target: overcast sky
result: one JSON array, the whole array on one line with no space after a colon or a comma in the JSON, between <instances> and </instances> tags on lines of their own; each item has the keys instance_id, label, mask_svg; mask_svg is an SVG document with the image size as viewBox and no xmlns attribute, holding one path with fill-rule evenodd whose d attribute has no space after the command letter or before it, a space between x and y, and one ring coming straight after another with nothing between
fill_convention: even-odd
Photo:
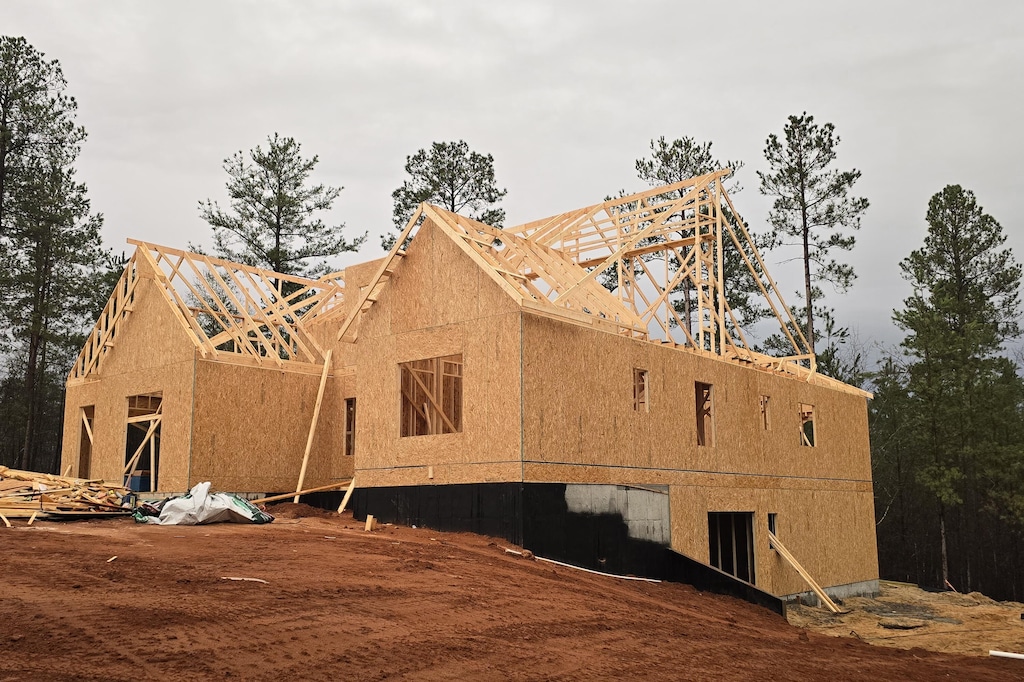
<instances>
[{"instance_id":1,"label":"overcast sky","mask_svg":"<svg viewBox=\"0 0 1024 682\"><path fill-rule=\"evenodd\" d=\"M618 189L641 190L633 165L658 135L713 140L716 156L746 161L736 206L754 229L764 229L770 201L759 195L756 171L767 169L762 153L768 133L780 133L788 115L805 111L835 124L840 138L837 167L864 172L855 190L871 202L849 260L860 277L847 295L827 291L828 301L863 340L894 344L903 336L891 323L891 312L909 292L897 263L923 241L927 199L948 183L973 189L982 207L1000 221L1019 260L1024 256L1024 132L1024 1L866 1L843 3L741 0L726 2L298 2L178 2L1 0L0 34L24 36L35 48L60 61L89 137L77 168L97 211L105 214L105 242L121 250L128 236L176 247L210 242L210 228L197 216L199 199L225 200L223 160L235 151L252 149L274 131L297 138L306 153L320 155L316 180L345 187L331 216L355 234L370 232L365 248L339 264L380 256L379 235L391 228L392 192L403 181L405 157L435 141L464 139L477 151L493 154L509 226L598 202ZM800 264L775 251L767 261L793 303Z\"/></svg>"}]
</instances>

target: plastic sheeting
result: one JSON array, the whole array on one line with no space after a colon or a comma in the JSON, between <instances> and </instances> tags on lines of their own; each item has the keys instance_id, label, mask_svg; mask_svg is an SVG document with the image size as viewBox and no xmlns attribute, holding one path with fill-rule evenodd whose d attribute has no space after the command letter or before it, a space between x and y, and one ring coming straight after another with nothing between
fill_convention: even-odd
<instances>
[{"instance_id":1,"label":"plastic sheeting","mask_svg":"<svg viewBox=\"0 0 1024 682\"><path fill-rule=\"evenodd\" d=\"M273 522L274 517L262 511L249 502L229 493L210 493L211 482L202 482L193 487L189 493L181 497L172 498L154 506L147 505L136 509L133 515L135 522L164 525L197 525L223 522L234 523L251 523L260 524Z\"/></svg>"}]
</instances>

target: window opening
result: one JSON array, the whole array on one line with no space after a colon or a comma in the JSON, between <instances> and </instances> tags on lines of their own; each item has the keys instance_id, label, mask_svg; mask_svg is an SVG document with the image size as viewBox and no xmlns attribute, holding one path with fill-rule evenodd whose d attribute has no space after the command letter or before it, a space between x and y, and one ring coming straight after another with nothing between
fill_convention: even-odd
<instances>
[{"instance_id":1,"label":"window opening","mask_svg":"<svg viewBox=\"0 0 1024 682\"><path fill-rule=\"evenodd\" d=\"M634 397L633 406L635 411L649 412L649 407L648 396L649 392L648 385L648 374L647 370L634 368Z\"/></svg>"},{"instance_id":2,"label":"window opening","mask_svg":"<svg viewBox=\"0 0 1024 682\"><path fill-rule=\"evenodd\" d=\"M462 432L462 385L463 369L462 354L400 363L401 403L400 436L432 435Z\"/></svg>"},{"instance_id":3,"label":"window opening","mask_svg":"<svg viewBox=\"0 0 1024 682\"><path fill-rule=\"evenodd\" d=\"M814 447L816 444L816 436L814 406L800 403L801 434L801 443L803 446Z\"/></svg>"},{"instance_id":4,"label":"window opening","mask_svg":"<svg viewBox=\"0 0 1024 682\"><path fill-rule=\"evenodd\" d=\"M90 479L91 461L91 454L94 447L94 430L93 426L95 411L95 406L85 406L80 409L81 425L78 471L78 478Z\"/></svg>"},{"instance_id":5,"label":"window opening","mask_svg":"<svg viewBox=\"0 0 1024 682\"><path fill-rule=\"evenodd\" d=\"M126 487L136 492L153 492L157 491L160 444L160 428L162 420L162 393L128 396L128 409L124 477Z\"/></svg>"},{"instance_id":6,"label":"window opening","mask_svg":"<svg viewBox=\"0 0 1024 682\"><path fill-rule=\"evenodd\" d=\"M702 446L713 446L713 402L712 397L713 389L712 385L699 382L695 382L696 422L697 445Z\"/></svg>"},{"instance_id":7,"label":"window opening","mask_svg":"<svg viewBox=\"0 0 1024 682\"><path fill-rule=\"evenodd\" d=\"M345 447L344 451L345 455L350 456L354 455L355 426L356 410L356 398L345 398Z\"/></svg>"},{"instance_id":8,"label":"window opening","mask_svg":"<svg viewBox=\"0 0 1024 682\"><path fill-rule=\"evenodd\" d=\"M769 405L770 397L766 395L760 395L760 409L762 424L762 428L766 431L770 429L769 410Z\"/></svg>"},{"instance_id":9,"label":"window opening","mask_svg":"<svg viewBox=\"0 0 1024 682\"><path fill-rule=\"evenodd\" d=\"M752 512L708 512L709 532L709 551L710 565L753 585L755 581Z\"/></svg>"}]
</instances>

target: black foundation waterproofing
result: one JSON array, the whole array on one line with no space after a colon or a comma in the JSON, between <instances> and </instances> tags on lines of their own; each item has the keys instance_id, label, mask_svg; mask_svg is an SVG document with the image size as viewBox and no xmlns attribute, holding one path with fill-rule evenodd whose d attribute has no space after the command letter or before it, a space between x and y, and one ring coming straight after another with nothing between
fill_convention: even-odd
<instances>
[{"instance_id":1,"label":"black foundation waterproofing","mask_svg":"<svg viewBox=\"0 0 1024 682\"><path fill-rule=\"evenodd\" d=\"M737 597L785 615L785 606L782 600L747 583L658 543L629 537L627 524L619 513L598 514L570 512L565 500L566 483L494 483L371 488L356 488L350 503L355 519L364 520L369 513L382 522L430 528L443 531L470 532L502 539L530 550L539 556L595 570L622 575L633 575L689 584L700 590Z\"/></svg>"}]
</instances>

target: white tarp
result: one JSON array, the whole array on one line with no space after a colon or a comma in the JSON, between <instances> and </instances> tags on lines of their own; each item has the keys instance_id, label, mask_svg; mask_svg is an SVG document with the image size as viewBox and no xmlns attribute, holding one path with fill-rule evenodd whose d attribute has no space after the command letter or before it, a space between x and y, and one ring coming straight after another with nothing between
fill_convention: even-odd
<instances>
[{"instance_id":1,"label":"white tarp","mask_svg":"<svg viewBox=\"0 0 1024 682\"><path fill-rule=\"evenodd\" d=\"M243 499L228 493L209 493L211 482L202 482L193 487L187 495L167 500L159 507L159 516L148 515L140 509L135 510L134 518L137 522L164 525L196 525L222 522L237 523L271 523L274 518Z\"/></svg>"}]
</instances>

